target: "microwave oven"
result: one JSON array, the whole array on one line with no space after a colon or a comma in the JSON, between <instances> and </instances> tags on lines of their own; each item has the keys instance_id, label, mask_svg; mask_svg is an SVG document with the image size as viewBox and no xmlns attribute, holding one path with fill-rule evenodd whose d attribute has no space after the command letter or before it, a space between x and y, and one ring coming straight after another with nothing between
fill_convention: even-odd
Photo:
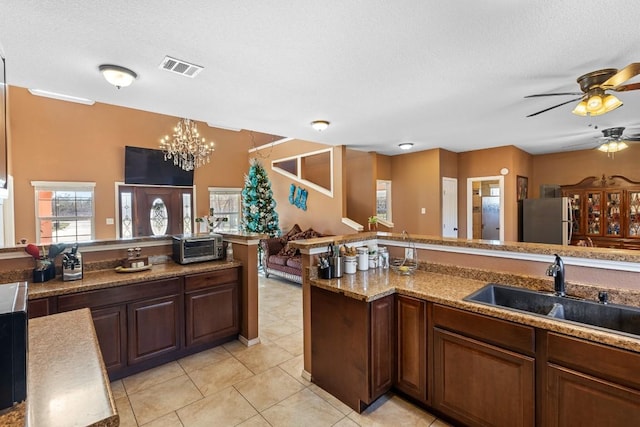
<instances>
[{"instance_id":1,"label":"microwave oven","mask_svg":"<svg viewBox=\"0 0 640 427\"><path fill-rule=\"evenodd\" d=\"M222 259L224 255L223 235L212 233L210 234L188 234L173 236L173 257L174 261L180 264L184 264Z\"/></svg>"},{"instance_id":2,"label":"microwave oven","mask_svg":"<svg viewBox=\"0 0 640 427\"><path fill-rule=\"evenodd\" d=\"M0 411L26 399L27 387L27 353L28 349L27 310L27 282L0 284Z\"/></svg>"}]
</instances>

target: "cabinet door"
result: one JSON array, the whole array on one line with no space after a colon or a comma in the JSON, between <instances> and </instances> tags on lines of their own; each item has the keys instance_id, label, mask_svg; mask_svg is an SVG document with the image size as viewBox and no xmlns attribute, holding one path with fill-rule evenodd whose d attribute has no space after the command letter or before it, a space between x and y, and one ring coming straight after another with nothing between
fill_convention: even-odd
<instances>
[{"instance_id":1,"label":"cabinet door","mask_svg":"<svg viewBox=\"0 0 640 427\"><path fill-rule=\"evenodd\" d=\"M628 388L558 366L548 363L547 372L548 390L546 402L546 425L554 427L559 426L620 426L631 425L640 420L640 391Z\"/></svg>"},{"instance_id":2,"label":"cabinet door","mask_svg":"<svg viewBox=\"0 0 640 427\"><path fill-rule=\"evenodd\" d=\"M238 294L238 283L231 283L185 294L186 320L186 347L211 343L221 339L236 335L239 331Z\"/></svg>"},{"instance_id":3,"label":"cabinet door","mask_svg":"<svg viewBox=\"0 0 640 427\"><path fill-rule=\"evenodd\" d=\"M623 212L622 209L622 191L618 190L619 191L608 191L604 192L606 205L604 215L604 227L603 231L605 236L612 237L621 237L623 232L622 219Z\"/></svg>"},{"instance_id":4,"label":"cabinet door","mask_svg":"<svg viewBox=\"0 0 640 427\"><path fill-rule=\"evenodd\" d=\"M636 239L640 238L640 190L628 190L626 196L627 207L626 210L626 237Z\"/></svg>"},{"instance_id":5,"label":"cabinet door","mask_svg":"<svg viewBox=\"0 0 640 427\"><path fill-rule=\"evenodd\" d=\"M585 203L586 203L586 235L591 236L599 236L603 234L602 231L602 192L598 191L587 191Z\"/></svg>"},{"instance_id":6,"label":"cabinet door","mask_svg":"<svg viewBox=\"0 0 640 427\"><path fill-rule=\"evenodd\" d=\"M129 336L128 341L128 361L129 365L142 362L149 359L179 350L180 346L180 320L181 312L180 308L182 299L179 294L144 300L133 303L127 305L127 315Z\"/></svg>"},{"instance_id":7,"label":"cabinet door","mask_svg":"<svg viewBox=\"0 0 640 427\"><path fill-rule=\"evenodd\" d=\"M371 362L370 369L371 380L369 385L370 389L370 402L383 394L391 388L393 382L394 338L393 330L394 322L394 302L393 295L385 297L374 301L370 305L370 337L371 342L370 357Z\"/></svg>"},{"instance_id":8,"label":"cabinet door","mask_svg":"<svg viewBox=\"0 0 640 427\"><path fill-rule=\"evenodd\" d=\"M568 197L572 214L572 234L574 237L584 234L584 228L582 222L583 215L582 214L583 207L582 206L583 197L582 196L582 192L576 191L566 191L562 193L564 197Z\"/></svg>"},{"instance_id":9,"label":"cabinet door","mask_svg":"<svg viewBox=\"0 0 640 427\"><path fill-rule=\"evenodd\" d=\"M48 298L43 298L31 300L28 301L28 319L44 316L55 313L56 309L55 305L55 297L50 297Z\"/></svg>"},{"instance_id":10,"label":"cabinet door","mask_svg":"<svg viewBox=\"0 0 640 427\"><path fill-rule=\"evenodd\" d=\"M92 310L92 315L95 329L105 366L109 374L126 366L126 307L124 305L112 307Z\"/></svg>"},{"instance_id":11,"label":"cabinet door","mask_svg":"<svg viewBox=\"0 0 640 427\"><path fill-rule=\"evenodd\" d=\"M427 402L427 305L425 301L410 297L398 295L396 301L396 374L395 387L401 391L423 402Z\"/></svg>"},{"instance_id":12,"label":"cabinet door","mask_svg":"<svg viewBox=\"0 0 640 427\"><path fill-rule=\"evenodd\" d=\"M501 426L534 426L535 406L534 359L435 327L433 334L434 344L434 407L466 425Z\"/></svg>"}]
</instances>

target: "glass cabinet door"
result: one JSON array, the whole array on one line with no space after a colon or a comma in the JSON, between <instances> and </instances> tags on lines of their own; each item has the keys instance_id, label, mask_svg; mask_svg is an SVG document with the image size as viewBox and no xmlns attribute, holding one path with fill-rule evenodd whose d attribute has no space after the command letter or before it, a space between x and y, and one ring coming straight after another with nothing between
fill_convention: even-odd
<instances>
[{"instance_id":1,"label":"glass cabinet door","mask_svg":"<svg viewBox=\"0 0 640 427\"><path fill-rule=\"evenodd\" d=\"M627 232L627 237L634 238L640 238L640 190L636 190L632 191L631 190L627 192L628 201L627 208L628 221Z\"/></svg>"},{"instance_id":2,"label":"glass cabinet door","mask_svg":"<svg viewBox=\"0 0 640 427\"><path fill-rule=\"evenodd\" d=\"M587 215L586 220L586 234L594 236L601 235L602 231L601 222L602 224L602 192L594 192L588 191L586 194L586 211Z\"/></svg>"},{"instance_id":3,"label":"glass cabinet door","mask_svg":"<svg viewBox=\"0 0 640 427\"><path fill-rule=\"evenodd\" d=\"M578 192L566 192L563 196L568 198L570 205L571 212L572 218L572 232L573 236L580 235L584 234L582 223L582 193Z\"/></svg>"},{"instance_id":4,"label":"glass cabinet door","mask_svg":"<svg viewBox=\"0 0 640 427\"><path fill-rule=\"evenodd\" d=\"M604 234L608 236L621 236L622 230L621 216L622 196L622 192L618 191L612 192L608 191L605 193L606 201L606 206L604 214L605 227L604 228Z\"/></svg>"}]
</instances>

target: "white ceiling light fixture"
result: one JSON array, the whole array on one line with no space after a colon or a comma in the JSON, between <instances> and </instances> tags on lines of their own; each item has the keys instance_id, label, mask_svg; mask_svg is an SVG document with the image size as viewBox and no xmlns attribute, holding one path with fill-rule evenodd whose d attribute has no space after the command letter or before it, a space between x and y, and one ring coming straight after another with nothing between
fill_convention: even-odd
<instances>
[{"instance_id":1,"label":"white ceiling light fixture","mask_svg":"<svg viewBox=\"0 0 640 427\"><path fill-rule=\"evenodd\" d=\"M316 120L312 122L311 123L312 128L319 132L320 132L328 128L330 124L331 123L325 120Z\"/></svg>"},{"instance_id":2,"label":"white ceiling light fixture","mask_svg":"<svg viewBox=\"0 0 640 427\"><path fill-rule=\"evenodd\" d=\"M104 64L99 66L100 71L108 82L118 88L126 87L130 86L137 77L137 74L133 71L127 68L115 65Z\"/></svg>"},{"instance_id":3,"label":"white ceiling light fixture","mask_svg":"<svg viewBox=\"0 0 640 427\"><path fill-rule=\"evenodd\" d=\"M88 105L92 105L96 102L90 99L59 93L38 89L27 89L33 95L55 99L65 101L83 104Z\"/></svg>"},{"instance_id":4,"label":"white ceiling light fixture","mask_svg":"<svg viewBox=\"0 0 640 427\"><path fill-rule=\"evenodd\" d=\"M405 142L398 145L400 149L404 150L408 150L412 148L414 144L409 142Z\"/></svg>"}]
</instances>

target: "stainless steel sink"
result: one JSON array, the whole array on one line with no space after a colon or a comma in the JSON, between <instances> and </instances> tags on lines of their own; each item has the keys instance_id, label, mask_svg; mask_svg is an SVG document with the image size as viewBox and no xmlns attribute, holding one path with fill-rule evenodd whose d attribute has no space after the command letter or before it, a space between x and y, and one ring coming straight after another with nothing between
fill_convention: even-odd
<instances>
[{"instance_id":1,"label":"stainless steel sink","mask_svg":"<svg viewBox=\"0 0 640 427\"><path fill-rule=\"evenodd\" d=\"M640 338L640 308L613 304L603 304L598 302L557 296L552 294L491 283L463 299L467 301L474 302L492 306L496 306L542 316L552 317L556 319L584 324L634 336L634 338Z\"/></svg>"}]
</instances>

